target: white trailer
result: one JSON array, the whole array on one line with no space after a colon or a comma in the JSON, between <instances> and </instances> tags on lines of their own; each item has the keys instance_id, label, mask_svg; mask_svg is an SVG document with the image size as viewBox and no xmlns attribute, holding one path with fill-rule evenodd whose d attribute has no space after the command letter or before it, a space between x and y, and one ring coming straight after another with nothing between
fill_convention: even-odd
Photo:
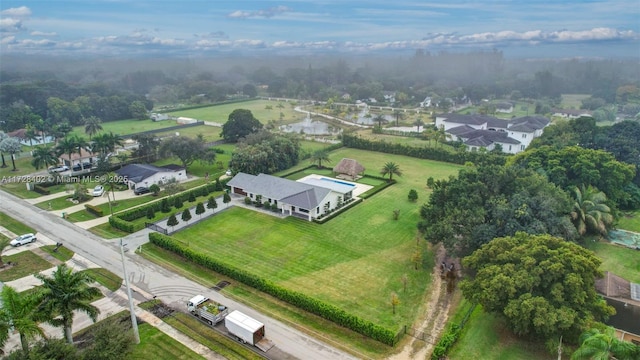
<instances>
[{"instance_id":1,"label":"white trailer","mask_svg":"<svg viewBox=\"0 0 640 360\"><path fill-rule=\"evenodd\" d=\"M200 318L212 326L223 320L228 313L227 307L211 300L209 298L202 295L197 295L190 299L187 304L188 311L193 315Z\"/></svg>"},{"instance_id":2,"label":"white trailer","mask_svg":"<svg viewBox=\"0 0 640 360\"><path fill-rule=\"evenodd\" d=\"M239 311L234 310L225 317L225 326L230 334L236 337L239 341L253 345L266 352L273 346L272 342L264 337L265 335L265 331L264 324L250 317Z\"/></svg>"}]
</instances>

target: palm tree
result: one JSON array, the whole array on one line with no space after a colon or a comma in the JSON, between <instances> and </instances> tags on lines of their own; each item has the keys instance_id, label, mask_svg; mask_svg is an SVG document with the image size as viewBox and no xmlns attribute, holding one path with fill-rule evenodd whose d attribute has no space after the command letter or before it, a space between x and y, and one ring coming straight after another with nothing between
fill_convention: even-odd
<instances>
[{"instance_id":1,"label":"palm tree","mask_svg":"<svg viewBox=\"0 0 640 360\"><path fill-rule=\"evenodd\" d=\"M75 153L77 149L77 146L73 137L67 138L66 137L61 139L58 143L56 147L56 155L60 156L60 155L64 154L68 155L69 168L73 166L71 157L73 153Z\"/></svg>"},{"instance_id":2,"label":"palm tree","mask_svg":"<svg viewBox=\"0 0 640 360\"><path fill-rule=\"evenodd\" d=\"M420 126L421 126L425 123L421 120L423 119L418 118L414 123L417 127L417 133L420 133Z\"/></svg>"},{"instance_id":3,"label":"palm tree","mask_svg":"<svg viewBox=\"0 0 640 360\"><path fill-rule=\"evenodd\" d=\"M81 137L77 135L73 135L72 138L77 148L77 152L80 156L82 153L82 149L88 150L90 144L82 137Z\"/></svg>"},{"instance_id":4,"label":"palm tree","mask_svg":"<svg viewBox=\"0 0 640 360\"><path fill-rule=\"evenodd\" d=\"M44 146L42 147L36 147L32 152L33 159L31 163L34 167L37 170L58 164L59 159L58 158L50 146Z\"/></svg>"},{"instance_id":5,"label":"palm tree","mask_svg":"<svg viewBox=\"0 0 640 360\"><path fill-rule=\"evenodd\" d=\"M13 167L12 171L17 171L15 163L15 154L20 152L22 148L20 141L15 138L10 137L4 139L0 144L0 151L10 153Z\"/></svg>"},{"instance_id":6,"label":"palm tree","mask_svg":"<svg viewBox=\"0 0 640 360\"><path fill-rule=\"evenodd\" d=\"M579 338L580 347L572 354L571 360L594 359L633 359L640 354L640 348L632 343L616 339L615 331L612 327L608 327L602 332L595 328L585 331Z\"/></svg>"},{"instance_id":7,"label":"palm tree","mask_svg":"<svg viewBox=\"0 0 640 360\"><path fill-rule=\"evenodd\" d=\"M91 137L99 132L103 129L101 125L101 119L95 116L91 116L87 118L86 118L84 122L85 126L85 133L89 135L89 141L91 141Z\"/></svg>"},{"instance_id":8,"label":"palm tree","mask_svg":"<svg viewBox=\"0 0 640 360\"><path fill-rule=\"evenodd\" d=\"M9 335L9 331L12 329L16 331L20 334L20 339L23 351L27 352L29 348L28 340L38 336L43 337L45 336L43 329L39 325L38 320L42 315L37 312L39 301L38 294L28 293L18 293L12 286L5 285L0 292L0 300L2 303L0 310L0 346L4 346Z\"/></svg>"},{"instance_id":9,"label":"palm tree","mask_svg":"<svg viewBox=\"0 0 640 360\"><path fill-rule=\"evenodd\" d=\"M43 312L51 315L51 319L47 320L51 325L63 328L64 334L68 343L73 343L72 330L72 326L74 311L81 311L85 313L95 322L100 311L94 306L89 303L101 294L100 289L88 286L95 280L85 273L79 272L75 272L64 264L58 266L56 270L51 277L40 274L33 275L43 282L42 302L40 307Z\"/></svg>"},{"instance_id":10,"label":"palm tree","mask_svg":"<svg viewBox=\"0 0 640 360\"><path fill-rule=\"evenodd\" d=\"M378 122L378 125L381 129L382 127L382 123L387 121L383 114L378 114L372 119L377 122Z\"/></svg>"},{"instance_id":11,"label":"palm tree","mask_svg":"<svg viewBox=\"0 0 640 360\"><path fill-rule=\"evenodd\" d=\"M401 177L402 173L398 165L393 162L387 162L383 167L380 172L382 176L386 176L388 173L389 177L390 182L391 181L394 174L395 174Z\"/></svg>"},{"instance_id":12,"label":"palm tree","mask_svg":"<svg viewBox=\"0 0 640 360\"><path fill-rule=\"evenodd\" d=\"M322 168L322 163L323 161L328 163L332 162L327 151L323 149L321 149L316 151L311 155L310 160L311 163L318 163L318 168Z\"/></svg>"},{"instance_id":13,"label":"palm tree","mask_svg":"<svg viewBox=\"0 0 640 360\"><path fill-rule=\"evenodd\" d=\"M394 116L396 120L396 126L399 126L399 120L404 119L404 113L402 111L398 110L394 110L393 113Z\"/></svg>"},{"instance_id":14,"label":"palm tree","mask_svg":"<svg viewBox=\"0 0 640 360\"><path fill-rule=\"evenodd\" d=\"M25 135L25 139L29 140L30 146L33 147L33 140L35 140L38 138L37 135L37 131L35 127L33 125L29 124L26 127L24 134Z\"/></svg>"},{"instance_id":15,"label":"palm tree","mask_svg":"<svg viewBox=\"0 0 640 360\"><path fill-rule=\"evenodd\" d=\"M1 168L6 168L7 166L5 161L4 152L0 147L0 154L2 162ZM8 135L5 133L1 131L0 132L0 144L6 139L8 138Z\"/></svg>"},{"instance_id":16,"label":"palm tree","mask_svg":"<svg viewBox=\"0 0 640 360\"><path fill-rule=\"evenodd\" d=\"M614 219L610 208L605 204L607 200L606 195L594 187L590 186L586 187L583 185L580 187L574 187L573 192L574 202L571 217L574 224L580 235L588 233L597 233L606 236L608 227L612 224Z\"/></svg>"},{"instance_id":17,"label":"palm tree","mask_svg":"<svg viewBox=\"0 0 640 360\"><path fill-rule=\"evenodd\" d=\"M440 142L446 141L447 139L451 137L448 133L446 133L443 125L441 125L440 128L437 129L434 139L436 143L436 145Z\"/></svg>"}]
</instances>

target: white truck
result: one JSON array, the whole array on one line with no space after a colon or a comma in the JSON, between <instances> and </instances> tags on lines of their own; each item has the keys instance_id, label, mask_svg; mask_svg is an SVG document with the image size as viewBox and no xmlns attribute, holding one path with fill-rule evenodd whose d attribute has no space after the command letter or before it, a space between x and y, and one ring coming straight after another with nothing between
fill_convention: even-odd
<instances>
[{"instance_id":1,"label":"white truck","mask_svg":"<svg viewBox=\"0 0 640 360\"><path fill-rule=\"evenodd\" d=\"M223 320L228 313L227 307L211 300L209 298L202 295L197 295L190 299L187 304L187 308L190 313L195 316L198 317L212 326Z\"/></svg>"},{"instance_id":2,"label":"white truck","mask_svg":"<svg viewBox=\"0 0 640 360\"><path fill-rule=\"evenodd\" d=\"M230 335L235 336L240 341L257 347L266 352L274 346L273 342L265 338L265 329L264 324L250 317L239 311L234 310L225 317L225 325Z\"/></svg>"}]
</instances>

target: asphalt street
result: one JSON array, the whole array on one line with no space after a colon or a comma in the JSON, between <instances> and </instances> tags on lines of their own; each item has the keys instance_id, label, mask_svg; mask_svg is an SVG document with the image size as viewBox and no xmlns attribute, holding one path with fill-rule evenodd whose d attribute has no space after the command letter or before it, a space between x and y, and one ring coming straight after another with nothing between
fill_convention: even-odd
<instances>
[{"instance_id":1,"label":"asphalt street","mask_svg":"<svg viewBox=\"0 0 640 360\"><path fill-rule=\"evenodd\" d=\"M292 327L258 312L211 289L189 280L148 261L135 253L133 249L147 241L148 229L123 239L129 250L125 255L127 274L133 288L137 292L136 297L143 296L148 298L155 296L170 306L180 309L184 308L188 299L197 294L203 294L214 300L226 305L232 310L239 310L264 323L267 337L274 342L279 349L293 357L306 360L345 359L356 359L356 358L321 341L305 334ZM123 270L118 240L105 240L63 219L36 207L4 191L0 191L0 210L28 225L56 242L61 242L76 253L117 274L122 274Z\"/></svg>"}]
</instances>

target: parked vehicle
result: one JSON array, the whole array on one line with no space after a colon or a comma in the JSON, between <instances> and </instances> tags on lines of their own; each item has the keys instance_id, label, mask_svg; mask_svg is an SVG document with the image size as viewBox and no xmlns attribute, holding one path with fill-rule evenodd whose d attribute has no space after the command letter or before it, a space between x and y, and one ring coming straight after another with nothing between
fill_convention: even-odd
<instances>
[{"instance_id":1,"label":"parked vehicle","mask_svg":"<svg viewBox=\"0 0 640 360\"><path fill-rule=\"evenodd\" d=\"M226 327L229 333L243 343L247 343L257 347L266 352L274 346L273 342L265 338L265 329L264 324L250 317L239 311L235 310L224 318Z\"/></svg>"},{"instance_id":2,"label":"parked vehicle","mask_svg":"<svg viewBox=\"0 0 640 360\"><path fill-rule=\"evenodd\" d=\"M49 172L58 172L56 173L64 172L69 170L69 167L65 165L61 165L59 166L55 166L48 168Z\"/></svg>"},{"instance_id":3,"label":"parked vehicle","mask_svg":"<svg viewBox=\"0 0 640 360\"><path fill-rule=\"evenodd\" d=\"M209 298L202 295L197 295L190 299L187 304L187 308L190 313L206 322L210 325L215 325L224 319L228 313L227 307L211 300Z\"/></svg>"},{"instance_id":4,"label":"parked vehicle","mask_svg":"<svg viewBox=\"0 0 640 360\"><path fill-rule=\"evenodd\" d=\"M148 193L150 192L149 188L141 186L137 186L136 188L135 186L134 193L135 195L139 195L143 194Z\"/></svg>"},{"instance_id":5,"label":"parked vehicle","mask_svg":"<svg viewBox=\"0 0 640 360\"><path fill-rule=\"evenodd\" d=\"M98 185L93 189L92 194L95 198L96 197L102 196L104 193L104 188L102 185Z\"/></svg>"},{"instance_id":6,"label":"parked vehicle","mask_svg":"<svg viewBox=\"0 0 640 360\"><path fill-rule=\"evenodd\" d=\"M24 234L12 240L11 239L10 245L15 247L35 242L37 239L34 233L27 233L29 234Z\"/></svg>"}]
</instances>

